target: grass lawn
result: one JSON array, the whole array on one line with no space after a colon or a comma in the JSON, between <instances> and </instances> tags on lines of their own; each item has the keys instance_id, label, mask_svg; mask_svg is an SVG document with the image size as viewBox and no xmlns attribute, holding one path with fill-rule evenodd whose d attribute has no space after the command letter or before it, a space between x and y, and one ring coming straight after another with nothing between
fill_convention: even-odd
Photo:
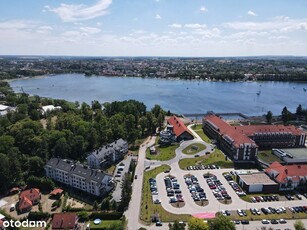
<instances>
[{"instance_id":1,"label":"grass lawn","mask_svg":"<svg viewBox=\"0 0 307 230\"><path fill-rule=\"evenodd\" d=\"M90 221L90 228L93 229L98 229L107 228L111 226L113 224L120 224L123 222L120 220L102 220L100 224L96 225L92 222L94 221Z\"/></svg>"},{"instance_id":2,"label":"grass lawn","mask_svg":"<svg viewBox=\"0 0 307 230\"><path fill-rule=\"evenodd\" d=\"M172 145L165 147L156 147L157 154L150 154L149 148L147 148L146 153L146 158L151 160L155 160L166 161L171 159L175 157L176 156L175 149L179 147L179 144L174 144L176 145Z\"/></svg>"},{"instance_id":3,"label":"grass lawn","mask_svg":"<svg viewBox=\"0 0 307 230\"><path fill-rule=\"evenodd\" d=\"M198 143L194 143L196 144L192 144L188 146L185 149L184 148L182 152L185 154L195 154L206 149L206 146L202 144Z\"/></svg>"},{"instance_id":4,"label":"grass lawn","mask_svg":"<svg viewBox=\"0 0 307 230\"><path fill-rule=\"evenodd\" d=\"M163 165L161 166L146 172L144 172L144 175L143 188L141 206L140 219L146 222L151 222L151 216L154 214L159 214L161 221L166 222L172 222L176 220L181 221L187 221L189 220L191 216L187 214L184 214L178 215L170 213L163 209L163 207L159 204L153 204L150 190L149 179L151 178L155 178L158 174L167 170L171 168L167 165Z\"/></svg>"},{"instance_id":5,"label":"grass lawn","mask_svg":"<svg viewBox=\"0 0 307 230\"><path fill-rule=\"evenodd\" d=\"M198 157L194 158L189 158L183 159L179 161L179 167L182 169L186 169L188 165L189 166L197 165L202 164L206 165L209 164L213 164L218 165L223 168L229 168L233 167L233 162L229 160L226 161L225 158L224 154L219 150L218 149L214 149L216 150L212 153L208 155Z\"/></svg>"},{"instance_id":6,"label":"grass lawn","mask_svg":"<svg viewBox=\"0 0 307 230\"><path fill-rule=\"evenodd\" d=\"M202 125L198 124L200 125L192 126L192 127L195 132L199 135L202 140L208 143L211 143L211 141L209 137L203 132Z\"/></svg>"},{"instance_id":7,"label":"grass lawn","mask_svg":"<svg viewBox=\"0 0 307 230\"><path fill-rule=\"evenodd\" d=\"M259 159L267 163L273 163L274 161L281 162L282 162L281 159L274 155L271 150L266 150L268 151L260 151L257 155Z\"/></svg>"},{"instance_id":8,"label":"grass lawn","mask_svg":"<svg viewBox=\"0 0 307 230\"><path fill-rule=\"evenodd\" d=\"M106 170L108 174L113 175L115 168L116 170L116 165L113 165L111 166Z\"/></svg>"}]
</instances>

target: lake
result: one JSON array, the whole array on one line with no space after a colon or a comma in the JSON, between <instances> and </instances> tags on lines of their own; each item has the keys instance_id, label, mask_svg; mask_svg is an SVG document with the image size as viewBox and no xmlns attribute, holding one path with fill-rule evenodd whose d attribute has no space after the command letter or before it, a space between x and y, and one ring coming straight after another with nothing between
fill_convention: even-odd
<instances>
[{"instance_id":1,"label":"lake","mask_svg":"<svg viewBox=\"0 0 307 230\"><path fill-rule=\"evenodd\" d=\"M218 113L231 112L239 112L248 115L261 115L271 110L274 115L280 114L284 106L287 106L290 111L295 112L297 106L300 104L305 108L307 107L307 93L303 89L307 89L307 83L281 82L221 82L155 79L147 79L135 77L112 77L98 76L86 77L80 74L64 74L60 75L49 75L41 77L15 80L9 83L15 92L20 92L21 88L28 94L59 99L63 99L74 102L74 101L85 102L89 104L94 100L102 102L111 102L117 100L124 100L133 99L144 102L149 109L156 104L160 105L166 110L181 114L205 113L208 111L213 111Z\"/></svg>"}]
</instances>

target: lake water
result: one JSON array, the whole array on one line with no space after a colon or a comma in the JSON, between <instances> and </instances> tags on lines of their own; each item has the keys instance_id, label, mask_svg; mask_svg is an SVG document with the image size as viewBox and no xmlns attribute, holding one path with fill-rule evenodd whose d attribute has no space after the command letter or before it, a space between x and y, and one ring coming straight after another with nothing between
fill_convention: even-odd
<instances>
[{"instance_id":1,"label":"lake water","mask_svg":"<svg viewBox=\"0 0 307 230\"><path fill-rule=\"evenodd\" d=\"M149 79L125 77L86 77L80 74L66 74L62 75L46 76L37 78L23 79L11 81L10 84L16 92L20 92L21 88L28 94L67 100L72 102L76 101L90 103L94 100L98 100L102 103L118 100L122 100L135 99L144 102L148 108L152 108L155 104L159 104L166 110L170 110L173 112L183 114L205 113L208 111L212 111L220 113L229 112L239 112L248 115L261 115L270 110L276 115L281 113L284 106L294 112L299 104L306 108L307 106L307 92L304 92L303 88L307 89L307 83L279 82L220 82L198 81L175 80Z\"/></svg>"}]
</instances>

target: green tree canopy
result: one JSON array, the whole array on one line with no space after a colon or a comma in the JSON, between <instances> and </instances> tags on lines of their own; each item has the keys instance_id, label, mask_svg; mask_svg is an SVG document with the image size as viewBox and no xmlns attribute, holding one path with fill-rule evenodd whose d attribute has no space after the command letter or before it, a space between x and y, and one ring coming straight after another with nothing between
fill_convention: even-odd
<instances>
[{"instance_id":1,"label":"green tree canopy","mask_svg":"<svg viewBox=\"0 0 307 230\"><path fill-rule=\"evenodd\" d=\"M209 229L212 230L234 230L236 229L235 225L231 220L231 219L223 215L220 215L218 216L212 220L209 221Z\"/></svg>"}]
</instances>

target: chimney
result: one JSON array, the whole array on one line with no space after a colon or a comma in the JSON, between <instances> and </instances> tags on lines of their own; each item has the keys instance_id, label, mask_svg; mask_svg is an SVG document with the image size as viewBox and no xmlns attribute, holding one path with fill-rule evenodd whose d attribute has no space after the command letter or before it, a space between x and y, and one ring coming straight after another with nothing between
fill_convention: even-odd
<instances>
[{"instance_id":1,"label":"chimney","mask_svg":"<svg viewBox=\"0 0 307 230\"><path fill-rule=\"evenodd\" d=\"M288 170L286 169L285 168L285 173L288 174Z\"/></svg>"},{"instance_id":2,"label":"chimney","mask_svg":"<svg viewBox=\"0 0 307 230\"><path fill-rule=\"evenodd\" d=\"M30 190L30 193L32 193L32 187Z\"/></svg>"}]
</instances>

